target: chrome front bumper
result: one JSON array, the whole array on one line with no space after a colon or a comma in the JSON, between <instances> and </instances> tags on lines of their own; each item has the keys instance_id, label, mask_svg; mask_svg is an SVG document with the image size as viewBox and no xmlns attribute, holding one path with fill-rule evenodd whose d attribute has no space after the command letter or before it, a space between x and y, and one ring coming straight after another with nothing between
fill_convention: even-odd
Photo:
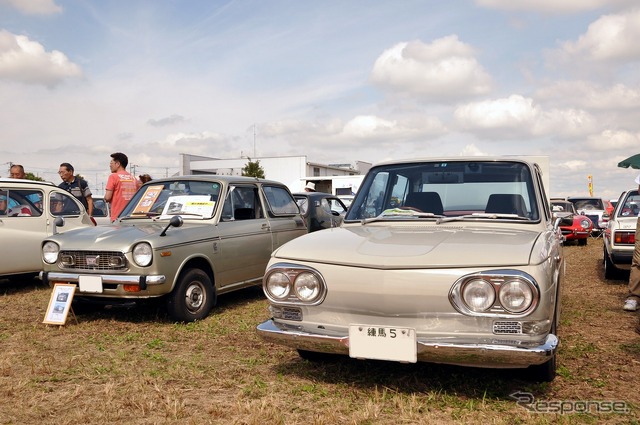
<instances>
[{"instance_id":1,"label":"chrome front bumper","mask_svg":"<svg viewBox=\"0 0 640 425\"><path fill-rule=\"evenodd\" d=\"M160 285L166 283L166 277L163 275L153 275L149 276L139 275L118 275L98 274L102 279L102 284L109 284L122 285L126 284L133 285L138 285L144 290L149 285ZM78 283L81 275L90 275L83 273L74 273L52 272L41 271L38 276L43 282L47 284L51 281L59 281L73 283Z\"/></svg>"},{"instance_id":2,"label":"chrome front bumper","mask_svg":"<svg viewBox=\"0 0 640 425\"><path fill-rule=\"evenodd\" d=\"M549 334L541 345L530 347L523 347L507 345L435 342L418 339L417 344L417 361L467 366L493 368L523 368L533 365L539 365L551 360L558 347L559 341L556 335ZM337 336L301 331L294 326L274 322L270 319L257 326L257 334L265 341L276 343L297 349L327 353L349 355L349 335Z\"/></svg>"}]
</instances>

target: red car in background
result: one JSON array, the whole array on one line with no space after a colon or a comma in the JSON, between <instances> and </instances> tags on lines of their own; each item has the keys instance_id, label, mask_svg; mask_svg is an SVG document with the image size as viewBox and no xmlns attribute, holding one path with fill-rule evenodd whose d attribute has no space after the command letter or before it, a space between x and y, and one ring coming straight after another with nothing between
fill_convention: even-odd
<instances>
[{"instance_id":1,"label":"red car in background","mask_svg":"<svg viewBox=\"0 0 640 425\"><path fill-rule=\"evenodd\" d=\"M571 202L563 200L551 200L552 212L558 217L562 217L573 216L573 224L570 226L560 226L561 231L566 241L577 241L577 245L586 245L589 237L593 229L593 223L587 216L581 215L576 212L574 204Z\"/></svg>"},{"instance_id":2,"label":"red car in background","mask_svg":"<svg viewBox=\"0 0 640 425\"><path fill-rule=\"evenodd\" d=\"M615 208L615 206L612 202L608 200L604 200L605 208L610 217L613 216L613 212Z\"/></svg>"}]
</instances>

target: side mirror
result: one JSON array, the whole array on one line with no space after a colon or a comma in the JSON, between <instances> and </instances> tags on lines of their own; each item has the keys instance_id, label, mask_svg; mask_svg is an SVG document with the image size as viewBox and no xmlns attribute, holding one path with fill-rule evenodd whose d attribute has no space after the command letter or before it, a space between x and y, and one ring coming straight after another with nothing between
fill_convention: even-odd
<instances>
[{"instance_id":1,"label":"side mirror","mask_svg":"<svg viewBox=\"0 0 640 425\"><path fill-rule=\"evenodd\" d=\"M165 236L167 231L169 227L181 227L183 224L183 220L181 216L180 215L176 215L171 218L168 225L166 226L159 236Z\"/></svg>"},{"instance_id":2,"label":"side mirror","mask_svg":"<svg viewBox=\"0 0 640 425\"><path fill-rule=\"evenodd\" d=\"M54 225L53 234L57 234L58 233L57 230L58 227L62 227L65 225L65 221L64 217L60 216L59 216L55 218L53 223Z\"/></svg>"}]
</instances>

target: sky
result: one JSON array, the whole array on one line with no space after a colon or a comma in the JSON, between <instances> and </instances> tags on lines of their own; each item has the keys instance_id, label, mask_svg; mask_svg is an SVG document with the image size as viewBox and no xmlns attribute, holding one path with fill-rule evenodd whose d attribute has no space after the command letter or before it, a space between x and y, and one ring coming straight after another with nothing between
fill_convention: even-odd
<instances>
[{"instance_id":1,"label":"sky","mask_svg":"<svg viewBox=\"0 0 640 425\"><path fill-rule=\"evenodd\" d=\"M70 162L90 183L95 194L101 194L109 172L109 154L120 151L128 154L131 171L162 177L179 172L180 153L222 158L289 156L306 155L309 161L328 164L424 157L497 155L549 155L551 196L589 196L589 175L594 196L616 199L623 190L634 188L638 170L618 168L616 163L640 151L640 5L637 0L347 0L231 0L0 0L0 176L7 178L9 163L18 163L41 178L59 183L57 172L60 162Z\"/></svg>"}]
</instances>

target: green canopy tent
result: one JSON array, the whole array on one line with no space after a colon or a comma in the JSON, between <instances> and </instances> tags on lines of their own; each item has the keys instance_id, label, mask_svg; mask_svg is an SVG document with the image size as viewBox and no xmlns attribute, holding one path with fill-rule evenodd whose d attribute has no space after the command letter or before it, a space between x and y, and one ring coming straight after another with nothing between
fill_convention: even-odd
<instances>
[{"instance_id":1,"label":"green canopy tent","mask_svg":"<svg viewBox=\"0 0 640 425\"><path fill-rule=\"evenodd\" d=\"M636 154L618 163L618 167L624 168L628 168L630 167L634 169L640 169L640 154Z\"/></svg>"}]
</instances>

